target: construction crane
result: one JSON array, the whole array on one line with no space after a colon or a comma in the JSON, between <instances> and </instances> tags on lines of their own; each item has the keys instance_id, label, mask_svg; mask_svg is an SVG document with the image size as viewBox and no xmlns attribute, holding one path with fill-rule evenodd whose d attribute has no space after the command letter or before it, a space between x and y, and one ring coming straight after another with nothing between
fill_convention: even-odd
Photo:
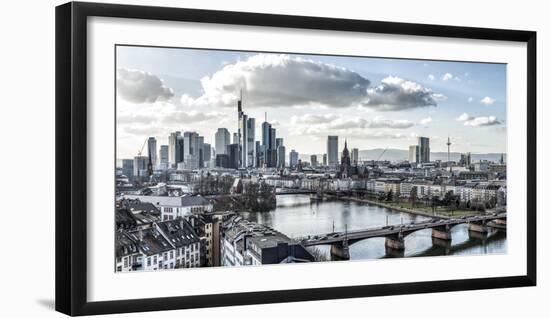
<instances>
[{"instance_id":1,"label":"construction crane","mask_svg":"<svg viewBox=\"0 0 550 318\"><path fill-rule=\"evenodd\" d=\"M139 150L138 149L137 156L141 158L143 150L146 144L147 144L148 139L147 137ZM137 168L136 166L137 174L137 178L138 182L141 182L140 175L141 170L139 166Z\"/></svg>"},{"instance_id":2,"label":"construction crane","mask_svg":"<svg viewBox=\"0 0 550 318\"><path fill-rule=\"evenodd\" d=\"M373 160L371 166L373 168L377 166L377 164L376 164L382 157L385 153L387 151L388 147L386 147L381 153L376 160Z\"/></svg>"},{"instance_id":3,"label":"construction crane","mask_svg":"<svg viewBox=\"0 0 550 318\"><path fill-rule=\"evenodd\" d=\"M388 148L389 147L386 147L379 156L376 161L379 161L383 155L384 155Z\"/></svg>"},{"instance_id":4,"label":"construction crane","mask_svg":"<svg viewBox=\"0 0 550 318\"><path fill-rule=\"evenodd\" d=\"M145 146L148 140L148 138L146 138L143 144L140 149L140 151L139 149L137 155L140 156L142 155L143 149Z\"/></svg>"}]
</instances>

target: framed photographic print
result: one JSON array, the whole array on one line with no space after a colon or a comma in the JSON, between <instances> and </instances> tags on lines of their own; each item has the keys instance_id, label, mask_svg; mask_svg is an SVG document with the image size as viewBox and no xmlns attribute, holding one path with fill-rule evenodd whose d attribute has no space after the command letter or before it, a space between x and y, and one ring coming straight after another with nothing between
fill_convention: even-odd
<instances>
[{"instance_id":1,"label":"framed photographic print","mask_svg":"<svg viewBox=\"0 0 550 318\"><path fill-rule=\"evenodd\" d=\"M56 310L71 315L84 315L480 289L527 286L536 284L536 32L189 9L71 2L56 8Z\"/></svg>"}]
</instances>

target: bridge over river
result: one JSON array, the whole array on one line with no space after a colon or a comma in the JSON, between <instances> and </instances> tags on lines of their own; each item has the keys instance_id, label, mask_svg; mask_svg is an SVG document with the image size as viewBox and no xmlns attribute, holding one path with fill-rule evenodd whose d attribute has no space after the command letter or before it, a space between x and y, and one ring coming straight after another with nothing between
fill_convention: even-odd
<instances>
[{"instance_id":1,"label":"bridge over river","mask_svg":"<svg viewBox=\"0 0 550 318\"><path fill-rule=\"evenodd\" d=\"M349 259L349 245L365 239L377 237L385 237L385 244L387 252L398 254L405 249L405 243L404 238L415 231L427 229L432 229L433 244L442 244L447 245L451 240L451 228L459 224L468 224L469 231L477 233L487 233L490 227L501 230L506 230L506 213L494 214L473 216L454 219L432 219L428 221L415 223L392 225L361 230L339 232L335 232L302 238L297 238L303 246L331 245L331 254L340 258Z\"/></svg>"}]
</instances>

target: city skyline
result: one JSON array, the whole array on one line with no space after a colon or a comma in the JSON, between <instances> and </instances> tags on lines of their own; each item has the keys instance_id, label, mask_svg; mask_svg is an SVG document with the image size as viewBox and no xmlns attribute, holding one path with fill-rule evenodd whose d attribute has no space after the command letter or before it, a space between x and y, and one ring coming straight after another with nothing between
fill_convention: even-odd
<instances>
[{"instance_id":1,"label":"city skyline","mask_svg":"<svg viewBox=\"0 0 550 318\"><path fill-rule=\"evenodd\" d=\"M175 131L193 131L204 137L203 142L215 146L215 135L219 128L227 128L232 136L238 129L236 113L240 90L243 89L243 110L250 118L254 118L255 141L261 141L265 113L277 136L283 138L287 152L294 148L300 154L326 154L327 135L336 135L361 150L391 147L406 150L420 136L430 137L431 152L445 152L448 135L453 141L453 151L479 153L506 153L506 70L505 65L473 63L304 55L258 54L246 52L130 47L117 47L117 159L133 158L145 140L150 137L156 137L158 146L169 144L169 134ZM280 83L290 74L296 81L277 87L265 83ZM299 78L313 72L316 78ZM302 92L306 87L310 97Z\"/></svg>"}]
</instances>

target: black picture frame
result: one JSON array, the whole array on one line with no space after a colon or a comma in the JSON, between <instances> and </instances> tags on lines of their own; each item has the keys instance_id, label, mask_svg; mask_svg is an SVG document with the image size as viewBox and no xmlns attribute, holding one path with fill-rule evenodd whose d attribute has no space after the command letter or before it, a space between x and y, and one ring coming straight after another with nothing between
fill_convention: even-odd
<instances>
[{"instance_id":1,"label":"black picture frame","mask_svg":"<svg viewBox=\"0 0 550 318\"><path fill-rule=\"evenodd\" d=\"M56 227L56 289L55 304L56 310L69 315L84 315L241 305L393 295L427 293L526 286L536 286L536 32L526 31L358 20L219 11L160 7L71 2L56 7ZM237 293L229 294L171 297L92 302L87 301L87 226L86 222L87 164L86 136L87 66L87 18L92 16L157 20L181 21L258 26L379 33L386 34L525 42L527 46L527 190L527 247L527 275L519 276L355 286Z\"/></svg>"}]
</instances>

